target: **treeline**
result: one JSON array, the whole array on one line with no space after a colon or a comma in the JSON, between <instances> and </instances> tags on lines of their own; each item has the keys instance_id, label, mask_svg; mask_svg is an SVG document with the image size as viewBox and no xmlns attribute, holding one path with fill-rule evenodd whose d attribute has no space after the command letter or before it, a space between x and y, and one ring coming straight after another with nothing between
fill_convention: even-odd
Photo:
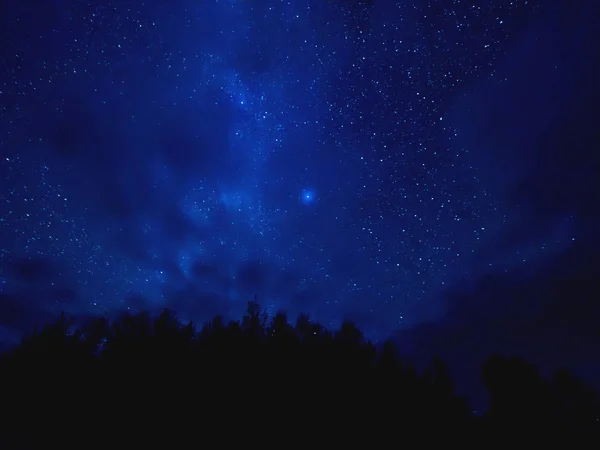
<instances>
[{"instance_id":1,"label":"treeline","mask_svg":"<svg viewBox=\"0 0 600 450\"><path fill-rule=\"evenodd\" d=\"M419 372L399 358L396 348L389 342L378 348L366 341L358 327L346 322L334 333L301 315L293 326L282 313L270 319L251 302L248 315L241 321L226 322L218 316L197 330L193 324L184 324L168 309L156 318L144 313L123 316L114 321L102 316L77 327L66 315L25 337L21 345L0 359L1 397L0 448L37 448L41 446L141 448L147 445L173 447L196 445L263 445L274 439L276 445L287 446L304 439L310 445L346 444L377 445L377 441L398 445L406 441L413 445L457 443L464 445L487 445L528 436L539 443L562 438L588 440L595 439L599 426L600 411L597 395L565 370L556 373L550 380L544 379L533 366L519 359L492 356L482 368L482 377L490 396L490 409L482 416L473 415L466 399L455 394L447 366L436 358L428 369Z\"/></svg>"}]
</instances>

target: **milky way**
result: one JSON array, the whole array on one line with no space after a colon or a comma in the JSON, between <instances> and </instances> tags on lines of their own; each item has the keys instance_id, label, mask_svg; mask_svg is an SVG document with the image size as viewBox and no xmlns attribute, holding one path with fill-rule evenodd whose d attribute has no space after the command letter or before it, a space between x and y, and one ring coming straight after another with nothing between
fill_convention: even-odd
<instances>
[{"instance_id":1,"label":"milky way","mask_svg":"<svg viewBox=\"0 0 600 450\"><path fill-rule=\"evenodd\" d=\"M5 2L0 21L4 43L0 51L0 173L3 179L0 213L1 290L22 299L25 311L96 313L169 306L186 318L202 320L215 313L237 317L255 293L265 308L307 313L330 326L347 317L359 322L373 338L440 315L445 291L463 279L495 265L522 263L540 251L537 244L488 260L478 253L512 222L514 212L499 199L500 186L488 178L481 162L486 149L462 146L460 122L452 119L452 108L474 82L497 77L496 64L539 11L534 1L259 1L209 0L201 2L27 2ZM572 239L565 224L543 247L559 246Z\"/></svg>"}]
</instances>

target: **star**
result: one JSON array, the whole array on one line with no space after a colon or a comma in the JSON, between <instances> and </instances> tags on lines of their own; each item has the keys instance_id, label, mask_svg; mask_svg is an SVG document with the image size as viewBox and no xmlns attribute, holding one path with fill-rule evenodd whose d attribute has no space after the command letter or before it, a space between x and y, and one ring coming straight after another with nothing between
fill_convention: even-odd
<instances>
[{"instance_id":1,"label":"star","mask_svg":"<svg viewBox=\"0 0 600 450\"><path fill-rule=\"evenodd\" d=\"M312 204L315 200L315 193L311 190L306 189L304 190L303 190L300 197L303 204L307 205Z\"/></svg>"}]
</instances>

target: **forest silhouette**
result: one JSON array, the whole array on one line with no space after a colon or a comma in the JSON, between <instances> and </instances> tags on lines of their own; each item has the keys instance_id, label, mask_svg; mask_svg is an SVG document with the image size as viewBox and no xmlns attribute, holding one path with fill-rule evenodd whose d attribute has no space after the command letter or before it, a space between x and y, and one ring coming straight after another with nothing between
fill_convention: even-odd
<instances>
[{"instance_id":1,"label":"forest silhouette","mask_svg":"<svg viewBox=\"0 0 600 450\"><path fill-rule=\"evenodd\" d=\"M62 448L141 448L149 445L170 448L227 445L323 445L414 446L455 443L470 446L562 442L569 445L597 443L600 413L597 394L566 370L557 371L551 379L544 379L533 365L519 359L492 355L482 368L482 379L489 393L489 409L483 414L473 414L466 398L456 395L447 366L437 358L421 373L401 360L398 350L390 341L378 347L367 341L356 325L346 322L333 333L302 314L292 326L282 312L271 318L254 302L249 302L248 313L239 321L227 321L217 316L197 330L193 323L183 324L170 309L153 318L149 313L125 314L115 320L99 316L77 327L74 320L63 313L57 321L37 329L0 359L2 420L0 424L0 448L19 449L55 446Z\"/></svg>"}]
</instances>

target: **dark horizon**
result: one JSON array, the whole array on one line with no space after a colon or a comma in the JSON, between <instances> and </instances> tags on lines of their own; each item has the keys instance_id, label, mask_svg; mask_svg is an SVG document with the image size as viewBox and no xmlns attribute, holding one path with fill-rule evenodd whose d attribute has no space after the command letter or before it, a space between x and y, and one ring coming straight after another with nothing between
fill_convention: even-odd
<instances>
[{"instance_id":1,"label":"dark horizon","mask_svg":"<svg viewBox=\"0 0 600 450\"><path fill-rule=\"evenodd\" d=\"M226 433L229 445L241 437L248 446L261 438L261 434L239 432L269 427L276 437L315 443L330 440L338 446L366 440L371 445L414 439L423 444L458 443L465 447L533 440L539 445L566 439L571 445L589 445L600 437L600 398L592 389L567 370L557 370L549 377L542 376L534 365L519 358L490 355L478 372L489 396L489 408L474 412L467 397L458 395L446 362L436 357L422 370L417 370L400 357L391 340L378 349L364 339L363 331L347 321L337 330L329 330L301 315L293 326L282 312L271 318L255 302L248 302L248 312L242 319L228 322L217 316L199 327L181 322L173 311L166 310L154 317L147 313L125 314L114 320L101 316L78 326L65 314L26 337L20 346L0 358L0 371L4 377L3 407L10 412L0 426L0 444L7 448L36 448L42 445L81 446L82 441L102 446L118 443L122 447L156 445L159 438L167 438L171 449L182 441L185 446L200 433L204 439Z\"/></svg>"}]
</instances>

